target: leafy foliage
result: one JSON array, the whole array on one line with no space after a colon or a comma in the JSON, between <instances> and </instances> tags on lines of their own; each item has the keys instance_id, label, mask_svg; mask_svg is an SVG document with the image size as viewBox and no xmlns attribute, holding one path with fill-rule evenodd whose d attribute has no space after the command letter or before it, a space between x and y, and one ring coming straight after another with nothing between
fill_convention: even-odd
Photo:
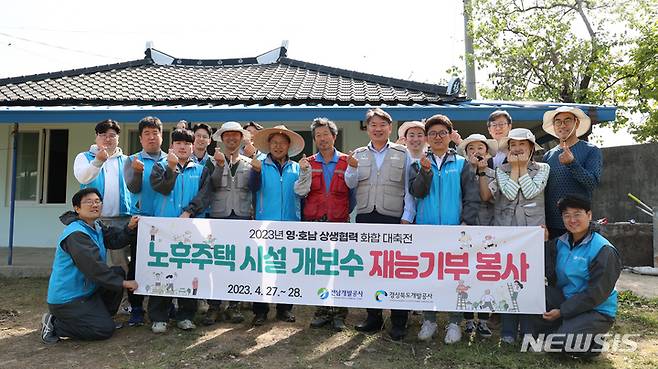
<instances>
[{"instance_id":1,"label":"leafy foliage","mask_svg":"<svg viewBox=\"0 0 658 369\"><path fill-rule=\"evenodd\" d=\"M480 94L486 98L520 100L557 101L569 103L614 104L620 107L618 120L611 123L615 129L628 125L638 140L658 140L658 113L656 103L658 64L656 57L658 33L656 18L658 14L656 0L637 0L629 2L618 0L473 0L471 31L475 47L474 56L480 67L489 72L489 86L480 87Z\"/></svg>"}]
</instances>

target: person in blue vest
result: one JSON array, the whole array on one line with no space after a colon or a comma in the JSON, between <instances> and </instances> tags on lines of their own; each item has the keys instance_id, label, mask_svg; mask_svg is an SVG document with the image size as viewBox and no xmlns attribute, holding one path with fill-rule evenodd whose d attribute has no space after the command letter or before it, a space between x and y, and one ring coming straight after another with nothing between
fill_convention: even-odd
<instances>
[{"instance_id":1,"label":"person in blue vest","mask_svg":"<svg viewBox=\"0 0 658 369\"><path fill-rule=\"evenodd\" d=\"M207 166L210 171L214 170L214 166L208 153L209 149L208 149L212 142L211 138L213 133L211 128L208 124L202 123L198 123L193 126L192 131L194 135L193 154L190 159L203 166ZM212 152L213 149L209 150Z\"/></svg>"},{"instance_id":2,"label":"person in blue vest","mask_svg":"<svg viewBox=\"0 0 658 369\"><path fill-rule=\"evenodd\" d=\"M110 119L98 123L95 127L95 142L88 150L77 155L74 162L74 175L81 188L93 187L99 190L104 200L101 216L102 221L107 225L121 227L126 225L130 219L131 195L127 187L123 172L123 167L127 160L127 156L123 154L122 150L118 145L121 130L119 123ZM111 266L120 266L128 271L128 247L116 250L110 250L108 258Z\"/></svg>"},{"instance_id":3,"label":"person in blue vest","mask_svg":"<svg viewBox=\"0 0 658 369\"><path fill-rule=\"evenodd\" d=\"M257 132L253 139L255 148L268 155L261 161L256 156L251 161L252 169L249 181L249 188L255 195L255 220L291 221L301 221L301 209L300 198L294 191L295 186L299 179L301 167L310 170L310 166L305 156L298 164L289 158L302 152L304 147L304 140L300 135L290 130L283 125L272 128L264 129ZM265 324L269 310L268 304L254 302L253 307L254 317L252 323L255 327ZM276 319L286 322L295 322L295 317L292 313L292 304L277 304Z\"/></svg>"},{"instance_id":4,"label":"person in blue vest","mask_svg":"<svg viewBox=\"0 0 658 369\"><path fill-rule=\"evenodd\" d=\"M149 179L152 169L155 163L166 161L166 154L161 150L163 129L161 121L156 117L147 116L140 120L138 128L139 141L142 147L141 151L130 156L124 163L123 172L127 187L131 194L131 207L130 214L136 215L153 216L153 204L155 193L150 184ZM143 296L133 294L129 291L128 296L131 306L131 315L128 322L129 326L139 326L144 324ZM131 252L130 262L128 266L128 277L134 279L137 244L135 238Z\"/></svg>"},{"instance_id":5,"label":"person in blue vest","mask_svg":"<svg viewBox=\"0 0 658 369\"><path fill-rule=\"evenodd\" d=\"M172 143L166 161L154 164L149 178L151 186L156 193L153 202L153 216L160 217L182 217L186 218L205 215L205 205L208 201L202 199L204 192L199 196L199 191L209 176L207 168L197 163L192 159L194 138L193 133L186 129L177 129L172 132L171 139ZM166 333L172 297L150 296L148 306L148 313L152 323L151 329L155 333ZM192 320L197 310L197 299L179 298L176 314L177 326L183 330L190 330L196 328Z\"/></svg>"},{"instance_id":6,"label":"person in blue vest","mask_svg":"<svg viewBox=\"0 0 658 369\"><path fill-rule=\"evenodd\" d=\"M447 116L438 114L426 119L425 128L429 149L426 155L419 161L412 165L410 193L417 198L416 207L416 224L447 225L457 225L461 224L462 194L462 180L463 172L470 170L465 158L457 154L455 150L449 147L452 140L453 124ZM431 339L437 333L436 312L427 310L424 314L424 320L418 335L419 339L425 341ZM451 314L449 323L446 329L445 342L449 344L457 342L461 339L461 330L458 325L462 318L461 314Z\"/></svg>"},{"instance_id":7,"label":"person in blue vest","mask_svg":"<svg viewBox=\"0 0 658 369\"><path fill-rule=\"evenodd\" d=\"M107 249L119 249L129 245L140 218L134 217L122 228L108 226L99 221L102 213L103 203L102 195L98 189L90 187L78 191L72 198L73 211L66 212L59 218L66 227L58 240L48 287L47 300L49 312L42 316L41 338L44 343L53 344L66 337L84 340L103 340L111 337L115 329L115 324L112 317L118 309L123 295L123 289L135 290L138 286L135 280L125 280L125 271L119 266L109 267L106 262Z\"/></svg>"},{"instance_id":8,"label":"person in blue vest","mask_svg":"<svg viewBox=\"0 0 658 369\"><path fill-rule=\"evenodd\" d=\"M568 354L572 356L594 356L600 353L601 345L586 335L605 334L610 330L615 320L618 306L618 296L615 286L621 272L622 266L620 255L614 246L600 234L592 229L591 222L592 218L591 201L581 194L570 194L559 200L557 205L567 232L547 243L547 276L548 284L546 296L547 313L533 320L533 333L554 333L571 334L576 336L558 336L553 347L568 351L568 342L584 342L583 352Z\"/></svg>"}]
</instances>

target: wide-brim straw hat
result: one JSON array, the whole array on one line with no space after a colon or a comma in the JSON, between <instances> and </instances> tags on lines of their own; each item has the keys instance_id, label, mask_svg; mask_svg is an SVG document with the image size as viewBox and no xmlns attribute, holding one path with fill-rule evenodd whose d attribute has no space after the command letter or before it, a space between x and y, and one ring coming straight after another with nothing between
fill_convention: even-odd
<instances>
[{"instance_id":1,"label":"wide-brim straw hat","mask_svg":"<svg viewBox=\"0 0 658 369\"><path fill-rule=\"evenodd\" d=\"M254 135L253 140L254 146L260 151L266 154L270 152L268 138L273 134L282 134L287 136L290 140L290 146L288 152L288 156L295 156L303 151L305 144L304 140L302 136L282 125L279 125L272 128L268 128L257 131Z\"/></svg>"},{"instance_id":2,"label":"wide-brim straw hat","mask_svg":"<svg viewBox=\"0 0 658 369\"><path fill-rule=\"evenodd\" d=\"M407 130L411 128L419 128L423 130L424 133L425 129L425 125L422 122L418 121L407 121L398 128L398 138L402 138L405 137Z\"/></svg>"},{"instance_id":3,"label":"wide-brim straw hat","mask_svg":"<svg viewBox=\"0 0 658 369\"><path fill-rule=\"evenodd\" d=\"M518 140L516 141L527 140L533 143L535 151L542 150L544 149L541 146L537 144L534 134L528 129L524 128L517 128L510 130L508 136L501 139L498 145L498 150L507 154L508 150L508 144L509 140Z\"/></svg>"},{"instance_id":4,"label":"wide-brim straw hat","mask_svg":"<svg viewBox=\"0 0 658 369\"><path fill-rule=\"evenodd\" d=\"M582 136L588 132L591 126L591 119L579 108L571 106L562 106L554 110L548 111L544 113L543 118L543 122L542 126L543 130L554 137L558 137L555 131L555 126L554 128L553 121L555 116L560 113L570 113L577 117L580 123L576 130L576 137Z\"/></svg>"},{"instance_id":5,"label":"wide-brim straw hat","mask_svg":"<svg viewBox=\"0 0 658 369\"><path fill-rule=\"evenodd\" d=\"M471 134L459 144L457 148L457 152L461 155L465 157L466 155L466 148L470 143L475 142L483 142L487 146L488 152L492 157L495 156L498 150L498 144L496 140L492 139L487 139L484 135L480 134Z\"/></svg>"},{"instance_id":6,"label":"wide-brim straw hat","mask_svg":"<svg viewBox=\"0 0 658 369\"><path fill-rule=\"evenodd\" d=\"M238 122L228 121L230 122L225 122L212 136L213 139L218 142L222 142L222 134L226 132L240 132L243 136L244 137L247 131L243 129L239 123Z\"/></svg>"}]
</instances>

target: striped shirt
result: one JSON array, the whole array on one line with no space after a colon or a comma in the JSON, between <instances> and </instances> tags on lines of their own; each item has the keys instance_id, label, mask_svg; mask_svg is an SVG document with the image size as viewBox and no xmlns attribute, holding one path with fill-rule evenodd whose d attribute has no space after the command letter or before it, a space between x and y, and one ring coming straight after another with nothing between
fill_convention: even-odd
<instances>
[{"instance_id":1,"label":"striped shirt","mask_svg":"<svg viewBox=\"0 0 658 369\"><path fill-rule=\"evenodd\" d=\"M508 200L513 201L518 195L519 189L527 200L535 197L543 191L547 183L549 175L550 168L547 164L539 163L540 164L538 173L532 178L526 173L518 179L518 182L511 179L509 175L499 167L496 170L498 185L502 193Z\"/></svg>"}]
</instances>

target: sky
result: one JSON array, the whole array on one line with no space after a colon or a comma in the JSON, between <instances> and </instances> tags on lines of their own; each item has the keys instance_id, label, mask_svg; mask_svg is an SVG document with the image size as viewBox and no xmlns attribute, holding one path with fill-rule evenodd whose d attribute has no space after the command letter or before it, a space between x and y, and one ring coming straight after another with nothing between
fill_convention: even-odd
<instances>
[{"instance_id":1,"label":"sky","mask_svg":"<svg viewBox=\"0 0 658 369\"><path fill-rule=\"evenodd\" d=\"M308 1L289 0L267 1L207 1L189 0L184 2L120 0L105 2L72 0L56 2L22 0L5 2L0 13L0 78L48 72L107 64L143 58L147 42L152 42L154 48L178 58L216 59L255 56L280 46L283 40L288 40L288 56L294 59L357 71L429 83L442 83L450 77L445 71L455 65L463 69L464 41L462 0L348 1ZM617 146L634 143L629 134L613 134L610 130L598 129L594 131L604 146ZM486 83L486 74L480 71L477 75L478 84Z\"/></svg>"}]
</instances>

